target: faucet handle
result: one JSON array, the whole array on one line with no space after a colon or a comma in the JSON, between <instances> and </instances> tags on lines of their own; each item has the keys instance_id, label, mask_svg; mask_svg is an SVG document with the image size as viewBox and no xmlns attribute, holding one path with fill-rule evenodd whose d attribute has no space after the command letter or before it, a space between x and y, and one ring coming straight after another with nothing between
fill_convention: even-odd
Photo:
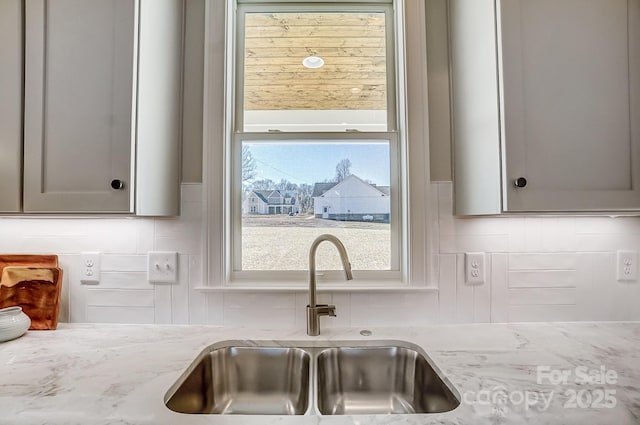
<instances>
[{"instance_id":1,"label":"faucet handle","mask_svg":"<svg viewBox=\"0 0 640 425\"><path fill-rule=\"evenodd\" d=\"M336 312L336 307L333 305L321 304L317 304L316 308L318 316L330 316L335 317L336 315L335 310Z\"/></svg>"}]
</instances>

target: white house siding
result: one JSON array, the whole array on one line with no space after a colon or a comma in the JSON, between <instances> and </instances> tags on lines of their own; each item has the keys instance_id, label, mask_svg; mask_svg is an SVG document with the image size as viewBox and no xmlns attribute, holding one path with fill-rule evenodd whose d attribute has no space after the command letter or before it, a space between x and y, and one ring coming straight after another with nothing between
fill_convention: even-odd
<instances>
[{"instance_id":1,"label":"white house siding","mask_svg":"<svg viewBox=\"0 0 640 425\"><path fill-rule=\"evenodd\" d=\"M268 205L252 192L252 193L248 195L242 204L242 214L267 214L268 210Z\"/></svg>"},{"instance_id":2,"label":"white house siding","mask_svg":"<svg viewBox=\"0 0 640 425\"><path fill-rule=\"evenodd\" d=\"M268 205L264 202L257 196L253 192L243 201L242 208L242 214L267 214L268 210Z\"/></svg>"},{"instance_id":3,"label":"white house siding","mask_svg":"<svg viewBox=\"0 0 640 425\"><path fill-rule=\"evenodd\" d=\"M287 196L283 196L279 191L258 191L260 195L253 190L243 202L242 209L242 214L273 215L294 213L299 213L299 207L296 195L295 193L287 193Z\"/></svg>"},{"instance_id":4,"label":"white house siding","mask_svg":"<svg viewBox=\"0 0 640 425\"><path fill-rule=\"evenodd\" d=\"M347 178L330 189L320 196L314 197L314 213L317 218L326 218L336 220L359 221L381 221L388 222L390 213L390 197L378 189L357 177L352 175Z\"/></svg>"}]
</instances>

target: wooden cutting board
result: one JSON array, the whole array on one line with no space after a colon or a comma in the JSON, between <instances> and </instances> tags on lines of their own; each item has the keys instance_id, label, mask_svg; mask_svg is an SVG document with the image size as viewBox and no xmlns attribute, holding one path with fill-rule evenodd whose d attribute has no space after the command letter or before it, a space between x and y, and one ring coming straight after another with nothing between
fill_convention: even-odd
<instances>
[{"instance_id":1,"label":"wooden cutting board","mask_svg":"<svg viewBox=\"0 0 640 425\"><path fill-rule=\"evenodd\" d=\"M61 292L63 271L57 267L57 255L0 255L0 308L19 305L31 320L31 330L51 330L56 329L58 320L60 292Z\"/></svg>"},{"instance_id":2,"label":"wooden cutting board","mask_svg":"<svg viewBox=\"0 0 640 425\"><path fill-rule=\"evenodd\" d=\"M0 272L1 274L5 266L10 266L39 267L58 267L58 259L57 255L0 255Z\"/></svg>"}]
</instances>

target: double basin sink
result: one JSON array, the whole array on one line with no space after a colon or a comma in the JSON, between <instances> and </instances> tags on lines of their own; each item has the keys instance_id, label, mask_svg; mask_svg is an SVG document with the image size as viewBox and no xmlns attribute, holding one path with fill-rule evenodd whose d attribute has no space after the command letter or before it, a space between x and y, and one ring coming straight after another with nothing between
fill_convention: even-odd
<instances>
[{"instance_id":1,"label":"double basin sink","mask_svg":"<svg viewBox=\"0 0 640 425\"><path fill-rule=\"evenodd\" d=\"M229 341L211 345L201 353L165 395L165 405L174 412L196 414L327 415L415 414L440 413L455 409L460 402L448 380L440 375L420 348L409 343L396 341L360 342L332 342L323 344L298 342L290 344L249 341Z\"/></svg>"}]
</instances>

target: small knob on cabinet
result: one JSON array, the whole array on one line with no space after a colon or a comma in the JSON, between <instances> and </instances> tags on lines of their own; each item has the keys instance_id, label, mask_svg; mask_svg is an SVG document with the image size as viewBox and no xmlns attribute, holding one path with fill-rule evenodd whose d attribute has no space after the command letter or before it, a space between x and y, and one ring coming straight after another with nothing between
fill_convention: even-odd
<instances>
[{"instance_id":1,"label":"small knob on cabinet","mask_svg":"<svg viewBox=\"0 0 640 425\"><path fill-rule=\"evenodd\" d=\"M113 179L110 184L111 188L114 190L122 190L124 187L124 182L118 179Z\"/></svg>"},{"instance_id":2,"label":"small knob on cabinet","mask_svg":"<svg viewBox=\"0 0 640 425\"><path fill-rule=\"evenodd\" d=\"M527 179L523 177L520 177L514 180L514 186L518 188L524 188L527 184Z\"/></svg>"}]
</instances>

